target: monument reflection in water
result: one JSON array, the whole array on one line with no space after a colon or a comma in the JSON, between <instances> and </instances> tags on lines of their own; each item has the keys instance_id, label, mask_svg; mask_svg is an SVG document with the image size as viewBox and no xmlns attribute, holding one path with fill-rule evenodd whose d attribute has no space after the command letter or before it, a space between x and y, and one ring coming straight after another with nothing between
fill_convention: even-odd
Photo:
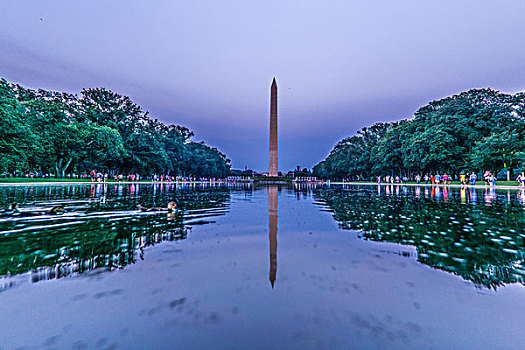
<instances>
[{"instance_id":1,"label":"monument reflection in water","mask_svg":"<svg viewBox=\"0 0 525 350\"><path fill-rule=\"evenodd\" d=\"M269 240L270 268L269 277L270 282L273 289L276 278L277 270L277 235L278 197L278 188L275 186L269 186L268 189L268 198L269 206L268 204Z\"/></svg>"}]
</instances>

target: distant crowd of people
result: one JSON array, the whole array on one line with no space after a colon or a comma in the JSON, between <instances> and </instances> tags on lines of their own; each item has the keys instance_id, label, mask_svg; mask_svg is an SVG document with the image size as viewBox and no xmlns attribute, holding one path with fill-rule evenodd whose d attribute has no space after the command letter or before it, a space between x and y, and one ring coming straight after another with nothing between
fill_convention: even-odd
<instances>
[{"instance_id":1,"label":"distant crowd of people","mask_svg":"<svg viewBox=\"0 0 525 350\"><path fill-rule=\"evenodd\" d=\"M422 180L426 184L439 184L441 183L446 185L451 183L454 178L446 173L442 175L438 174L432 175L425 174L424 176L416 175L412 178L405 176L393 176L377 177L377 182L380 183L384 181L386 183L406 183L411 180L419 184L420 184Z\"/></svg>"},{"instance_id":2,"label":"distant crowd of people","mask_svg":"<svg viewBox=\"0 0 525 350\"><path fill-rule=\"evenodd\" d=\"M91 179L92 182L108 182L110 179L119 182L134 182L142 180L150 180L156 182L194 182L198 181L203 182L210 182L230 181L237 182L250 181L251 177L245 176L230 176L224 179L203 177L183 176L179 175L175 176L159 174L154 174L144 177L137 173L124 175L125 174L115 174L111 175L93 170L89 174L85 173L78 174L70 173L64 176L68 179ZM438 184L450 185L453 180L459 181L463 185L475 185L478 180L478 175L474 172L464 172L455 177L446 173L440 174L435 174L415 175L411 177L389 175L376 178L377 183L405 183L412 181L418 184L422 183L429 184ZM54 174L34 172L29 172L22 175L22 177L29 178L40 178L42 179L55 178ZM495 175L488 171L485 171L482 177L486 185L495 186L497 179ZM326 182L320 180L316 177L297 177L293 181L300 182ZM525 172L521 172L515 179L518 183L520 187L525 187ZM1 176L8 177L18 177L22 174L16 174L6 173ZM343 179L343 182L350 182L350 179ZM357 182L361 178L357 176Z\"/></svg>"},{"instance_id":3,"label":"distant crowd of people","mask_svg":"<svg viewBox=\"0 0 525 350\"><path fill-rule=\"evenodd\" d=\"M111 180L119 182L136 182L142 180L149 180L157 182L184 182L207 181L219 181L219 179L215 178L187 176L175 176L159 174L153 174L149 176L142 176L138 173L130 174L113 174L111 175L106 172L105 173L93 170L88 173L82 173L78 174L72 173L65 174L65 179L77 179L90 180L93 182L107 182ZM23 174L16 174L6 173L1 175L8 178L13 177L21 177L33 179L33 178L42 179L47 179L56 178L55 174L34 172L30 172Z\"/></svg>"},{"instance_id":4,"label":"distant crowd of people","mask_svg":"<svg viewBox=\"0 0 525 350\"><path fill-rule=\"evenodd\" d=\"M426 174L422 176L418 174L410 178L406 176L392 176L388 175L384 177L378 176L376 181L379 183L406 183L409 181L413 181L420 184L423 180L425 184L438 184L450 185L454 177L445 173L443 174ZM463 185L475 185L478 178L477 174L474 172L471 173L467 172L459 174L459 182ZM484 171L483 178L485 185L495 186L497 179L495 175L488 171ZM516 179L518 182L520 187L525 187L525 172L522 172Z\"/></svg>"},{"instance_id":5,"label":"distant crowd of people","mask_svg":"<svg viewBox=\"0 0 525 350\"><path fill-rule=\"evenodd\" d=\"M127 181L128 182L136 182L141 180L150 180L154 182L184 182L207 181L216 181L216 178L198 178L191 176L175 176L159 174L153 174L150 176L142 177L139 173L125 175L123 174L115 174L111 177L114 181L121 182ZM103 174L92 170L90 173L90 177L92 182L107 182L110 177L107 172Z\"/></svg>"},{"instance_id":6,"label":"distant crowd of people","mask_svg":"<svg viewBox=\"0 0 525 350\"><path fill-rule=\"evenodd\" d=\"M124 180L133 182L138 181L142 178L139 174L130 174L126 175L120 174L114 174L111 178L115 181L123 182ZM106 182L108 181L110 177L108 173L103 173L92 170L89 175L89 178L90 176L92 182Z\"/></svg>"}]
</instances>

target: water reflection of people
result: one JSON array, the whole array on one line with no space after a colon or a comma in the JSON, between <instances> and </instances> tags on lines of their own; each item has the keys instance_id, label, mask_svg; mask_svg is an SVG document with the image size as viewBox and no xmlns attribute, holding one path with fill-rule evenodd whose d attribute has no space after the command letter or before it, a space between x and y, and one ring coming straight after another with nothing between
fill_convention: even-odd
<instances>
[{"instance_id":1,"label":"water reflection of people","mask_svg":"<svg viewBox=\"0 0 525 350\"><path fill-rule=\"evenodd\" d=\"M466 204L466 191L465 187L462 186L460 190L460 196L461 204Z\"/></svg>"},{"instance_id":2,"label":"water reflection of people","mask_svg":"<svg viewBox=\"0 0 525 350\"><path fill-rule=\"evenodd\" d=\"M496 197L495 188L489 188L491 189L486 189L484 195L484 200L486 205L491 205L492 201L495 200Z\"/></svg>"},{"instance_id":3,"label":"water reflection of people","mask_svg":"<svg viewBox=\"0 0 525 350\"><path fill-rule=\"evenodd\" d=\"M471 187L470 192L470 200L472 204L475 204L477 201L477 193L475 188L473 187Z\"/></svg>"},{"instance_id":4,"label":"water reflection of people","mask_svg":"<svg viewBox=\"0 0 525 350\"><path fill-rule=\"evenodd\" d=\"M442 196L441 189L439 186L436 186L435 189L435 196L436 200L440 200Z\"/></svg>"},{"instance_id":5,"label":"water reflection of people","mask_svg":"<svg viewBox=\"0 0 525 350\"><path fill-rule=\"evenodd\" d=\"M135 194L135 188L136 190L135 184L131 184L129 188L129 198L132 199L134 198ZM154 191L153 196L155 199L156 195L156 191Z\"/></svg>"},{"instance_id":6,"label":"water reflection of people","mask_svg":"<svg viewBox=\"0 0 525 350\"><path fill-rule=\"evenodd\" d=\"M525 204L525 191L524 189L520 189L517 193L517 197L519 202L523 204Z\"/></svg>"},{"instance_id":7,"label":"water reflection of people","mask_svg":"<svg viewBox=\"0 0 525 350\"><path fill-rule=\"evenodd\" d=\"M278 188L273 186L268 188L268 198L269 204L268 210L269 222L269 246L270 264L269 279L273 289L276 278L277 268L277 220L278 208L277 210L278 202L277 196L278 194Z\"/></svg>"}]
</instances>

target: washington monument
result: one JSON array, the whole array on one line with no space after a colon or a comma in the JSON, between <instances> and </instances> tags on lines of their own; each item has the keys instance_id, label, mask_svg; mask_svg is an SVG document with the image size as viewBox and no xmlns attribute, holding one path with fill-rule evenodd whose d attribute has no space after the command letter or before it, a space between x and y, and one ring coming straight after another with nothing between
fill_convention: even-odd
<instances>
[{"instance_id":1,"label":"washington monument","mask_svg":"<svg viewBox=\"0 0 525 350\"><path fill-rule=\"evenodd\" d=\"M274 76L271 86L270 116L270 124L269 147L269 177L278 177L278 144L277 121L277 86L276 81Z\"/></svg>"}]
</instances>

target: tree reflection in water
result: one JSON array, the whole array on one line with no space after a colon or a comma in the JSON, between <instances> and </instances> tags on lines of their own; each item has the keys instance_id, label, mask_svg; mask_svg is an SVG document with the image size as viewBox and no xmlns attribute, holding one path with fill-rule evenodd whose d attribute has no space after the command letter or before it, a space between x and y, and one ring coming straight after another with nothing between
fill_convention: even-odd
<instances>
[{"instance_id":1,"label":"tree reflection in water","mask_svg":"<svg viewBox=\"0 0 525 350\"><path fill-rule=\"evenodd\" d=\"M230 189L221 187L189 186L184 187L167 184L141 185L98 184L92 185L1 187L0 192L0 200L4 208L10 203L17 202L23 208L34 208L57 205L65 206L66 214L59 216L47 216L0 219L0 276L11 276L31 271L31 280L35 282L45 279L57 278L94 269L109 270L119 268L134 263L144 255L143 248L160 242L185 239L190 225L206 223L202 218L226 214L230 199ZM168 202L176 200L179 210L174 213L158 212L141 213L136 209L137 205L166 207ZM8 282L3 288L10 287Z\"/></svg>"},{"instance_id":2,"label":"tree reflection in water","mask_svg":"<svg viewBox=\"0 0 525 350\"><path fill-rule=\"evenodd\" d=\"M509 191L490 189L476 191L472 188L428 187L382 185L380 186L346 186L342 188L322 188L315 190L316 197L330 207L341 228L346 229L360 230L363 239L377 241L385 241L414 246L417 250L418 261L429 266L456 274L476 284L495 289L505 283L518 283L525 284L525 213L524 208L525 190Z\"/></svg>"}]
</instances>

